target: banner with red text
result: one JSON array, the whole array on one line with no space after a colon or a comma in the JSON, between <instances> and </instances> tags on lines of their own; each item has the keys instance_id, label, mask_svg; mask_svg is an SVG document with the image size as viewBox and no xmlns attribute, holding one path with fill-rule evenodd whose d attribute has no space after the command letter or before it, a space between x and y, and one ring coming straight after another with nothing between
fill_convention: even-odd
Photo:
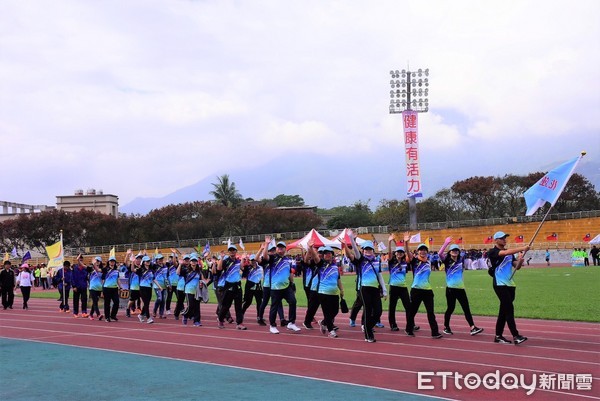
<instances>
[{"instance_id":1,"label":"banner with red text","mask_svg":"<svg viewBox=\"0 0 600 401\"><path fill-rule=\"evenodd\" d=\"M406 171L407 185L407 197L422 197L421 177L419 160L420 158L418 146L418 112L408 110L402 112L405 148Z\"/></svg>"}]
</instances>

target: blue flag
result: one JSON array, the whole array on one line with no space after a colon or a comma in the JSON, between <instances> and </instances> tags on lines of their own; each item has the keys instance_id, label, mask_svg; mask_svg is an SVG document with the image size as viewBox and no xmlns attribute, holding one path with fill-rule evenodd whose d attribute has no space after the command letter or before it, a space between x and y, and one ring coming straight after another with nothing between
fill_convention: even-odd
<instances>
[{"instance_id":1,"label":"blue flag","mask_svg":"<svg viewBox=\"0 0 600 401\"><path fill-rule=\"evenodd\" d=\"M22 259L22 263L23 263L28 260L32 258L31 257L30 251L27 251L24 255Z\"/></svg>"},{"instance_id":2,"label":"blue flag","mask_svg":"<svg viewBox=\"0 0 600 401\"><path fill-rule=\"evenodd\" d=\"M203 255L206 255L210 253L210 246L208 240L203 250Z\"/></svg>"},{"instance_id":3,"label":"blue flag","mask_svg":"<svg viewBox=\"0 0 600 401\"><path fill-rule=\"evenodd\" d=\"M11 252L11 258L17 258L18 256L17 250L14 246Z\"/></svg>"},{"instance_id":4,"label":"blue flag","mask_svg":"<svg viewBox=\"0 0 600 401\"><path fill-rule=\"evenodd\" d=\"M547 202L550 203L550 207L554 206L567 184L577 165L585 153L582 153L581 155L560 165L546 174L535 184L524 193L524 196L527 207L526 215L529 216L533 214Z\"/></svg>"}]
</instances>

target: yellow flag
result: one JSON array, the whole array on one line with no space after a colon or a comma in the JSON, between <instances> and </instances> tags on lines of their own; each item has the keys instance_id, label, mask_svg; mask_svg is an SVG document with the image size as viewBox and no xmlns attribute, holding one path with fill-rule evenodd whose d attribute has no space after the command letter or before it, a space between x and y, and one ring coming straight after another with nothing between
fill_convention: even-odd
<instances>
[{"instance_id":1,"label":"yellow flag","mask_svg":"<svg viewBox=\"0 0 600 401\"><path fill-rule=\"evenodd\" d=\"M10 257L9 253L7 251L4 256L4 260L2 261L8 261Z\"/></svg>"},{"instance_id":2,"label":"yellow flag","mask_svg":"<svg viewBox=\"0 0 600 401\"><path fill-rule=\"evenodd\" d=\"M57 267L62 268L62 266L64 259L62 240L54 244L46 247L45 247L47 255L48 255L49 261L47 265L49 267Z\"/></svg>"},{"instance_id":3,"label":"yellow flag","mask_svg":"<svg viewBox=\"0 0 600 401\"><path fill-rule=\"evenodd\" d=\"M157 246L154 253L155 258L159 253L159 250Z\"/></svg>"},{"instance_id":4,"label":"yellow flag","mask_svg":"<svg viewBox=\"0 0 600 401\"><path fill-rule=\"evenodd\" d=\"M111 248L109 256L109 258L111 257L115 257L116 259L116 254L114 246L113 248Z\"/></svg>"}]
</instances>

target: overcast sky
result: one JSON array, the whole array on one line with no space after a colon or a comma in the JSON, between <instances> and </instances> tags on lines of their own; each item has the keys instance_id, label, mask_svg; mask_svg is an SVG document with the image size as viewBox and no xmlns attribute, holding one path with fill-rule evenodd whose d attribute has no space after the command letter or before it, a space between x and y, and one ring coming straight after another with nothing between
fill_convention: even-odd
<instances>
[{"instance_id":1,"label":"overcast sky","mask_svg":"<svg viewBox=\"0 0 600 401\"><path fill-rule=\"evenodd\" d=\"M203 179L239 169L252 170L290 153L298 170L309 164L321 164L325 176L347 181L347 164L353 163L358 179L375 175L397 183L399 190L388 198L400 198L406 192L401 117L388 114L390 69L430 68L430 111L420 115L420 147L426 196L440 189L439 176L447 183L475 175L525 174L574 157L585 148L587 161L600 162L600 2L596 0L548 1L166 1L43 1L3 0L0 4L0 141L3 151L0 199L30 204L55 204L56 195L71 195L75 189L97 188L119 196L121 206L138 197L159 197ZM297 192L282 176L273 184L272 195ZM332 204L347 204L370 197L367 191L354 199L332 199ZM309 192L302 195L310 203L315 203ZM314 192L323 182L315 179ZM261 198L250 191L243 196Z\"/></svg>"}]
</instances>

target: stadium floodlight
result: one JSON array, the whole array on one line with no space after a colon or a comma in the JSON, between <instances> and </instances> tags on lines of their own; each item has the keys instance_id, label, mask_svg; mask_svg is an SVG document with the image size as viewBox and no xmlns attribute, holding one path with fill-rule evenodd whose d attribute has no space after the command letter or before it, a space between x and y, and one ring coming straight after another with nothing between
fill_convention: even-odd
<instances>
[{"instance_id":1,"label":"stadium floodlight","mask_svg":"<svg viewBox=\"0 0 600 401\"><path fill-rule=\"evenodd\" d=\"M419 69L415 72L402 69L404 70L390 70L391 77L390 84L390 101L389 110L390 114L394 114L401 113L406 110L410 110L418 112L427 112L429 109L428 91L429 83L429 69Z\"/></svg>"}]
</instances>

